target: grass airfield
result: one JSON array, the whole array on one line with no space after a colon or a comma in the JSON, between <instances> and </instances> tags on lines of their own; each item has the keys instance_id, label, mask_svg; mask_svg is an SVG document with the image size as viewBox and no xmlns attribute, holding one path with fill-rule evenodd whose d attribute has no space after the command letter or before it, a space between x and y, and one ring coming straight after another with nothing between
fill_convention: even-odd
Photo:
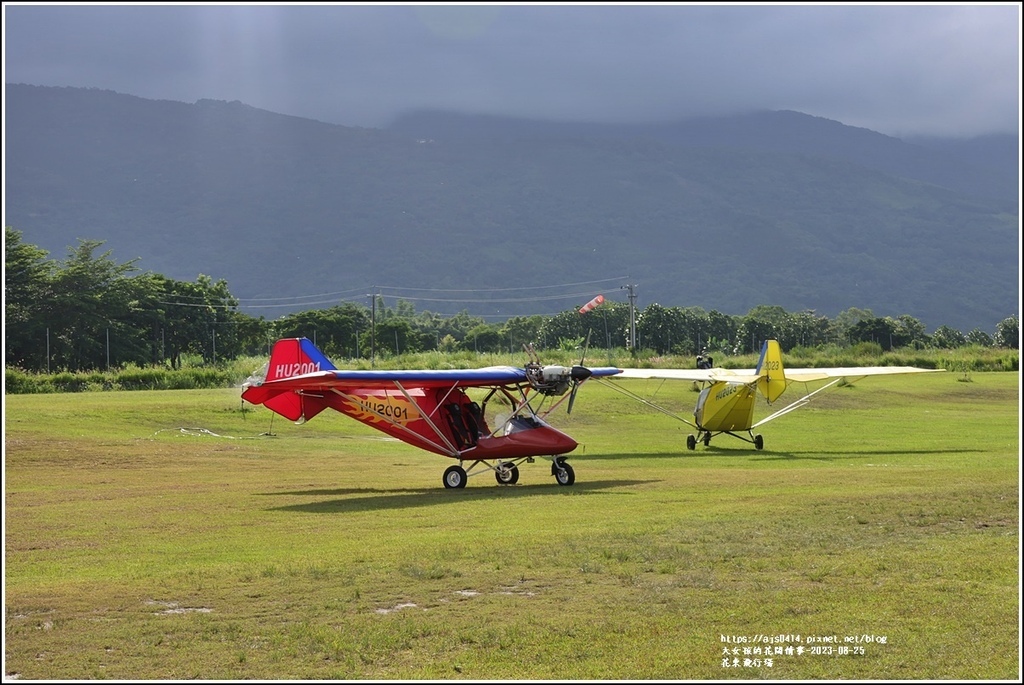
<instances>
[{"instance_id":1,"label":"grass airfield","mask_svg":"<svg viewBox=\"0 0 1024 685\"><path fill-rule=\"evenodd\" d=\"M499 487L490 473L470 478L466 490L444 490L440 476L451 460L422 452L330 411L300 427L239 401L238 390L9 395L5 400L5 679L465 679L469 680L668 679L950 679L1019 680L1020 674L1019 586L1020 376L1014 372L870 378L822 393L811 405L762 427L764 451L724 435L692 452L684 448L689 427L592 381L581 389L572 417L560 412L550 421L582 442L570 460L577 474L574 487L558 487L546 461L522 465L519 485ZM688 417L697 395L686 382L630 381L630 388Z\"/></svg>"}]
</instances>

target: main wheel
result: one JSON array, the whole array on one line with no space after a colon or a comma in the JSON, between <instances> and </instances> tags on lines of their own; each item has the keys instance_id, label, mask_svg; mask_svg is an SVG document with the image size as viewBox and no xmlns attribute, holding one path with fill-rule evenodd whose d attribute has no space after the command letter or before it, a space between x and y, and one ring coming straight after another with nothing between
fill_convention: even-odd
<instances>
[{"instance_id":1,"label":"main wheel","mask_svg":"<svg viewBox=\"0 0 1024 685\"><path fill-rule=\"evenodd\" d=\"M691 434L687 436L687 448L690 450L695 450L696 445L697 441L694 435Z\"/></svg>"},{"instance_id":2,"label":"main wheel","mask_svg":"<svg viewBox=\"0 0 1024 685\"><path fill-rule=\"evenodd\" d=\"M705 446L709 446L711 438L711 433L709 432L704 435L703 439L703 443Z\"/></svg>"},{"instance_id":3,"label":"main wheel","mask_svg":"<svg viewBox=\"0 0 1024 685\"><path fill-rule=\"evenodd\" d=\"M754 435L754 445L756 450L762 450L764 446L763 438L761 434Z\"/></svg>"},{"instance_id":4,"label":"main wheel","mask_svg":"<svg viewBox=\"0 0 1024 685\"><path fill-rule=\"evenodd\" d=\"M553 465L552 470L558 484L564 486L569 486L573 484L575 480L574 472L571 466L566 462L564 458L559 458Z\"/></svg>"},{"instance_id":5,"label":"main wheel","mask_svg":"<svg viewBox=\"0 0 1024 685\"><path fill-rule=\"evenodd\" d=\"M467 477L466 471L460 466L454 465L446 469L443 476L443 481L445 488L450 489L465 488Z\"/></svg>"},{"instance_id":6,"label":"main wheel","mask_svg":"<svg viewBox=\"0 0 1024 685\"><path fill-rule=\"evenodd\" d=\"M517 483L519 478L519 471L516 465L512 464L508 465L502 464L495 468L495 475L497 483L503 485L511 485Z\"/></svg>"}]
</instances>

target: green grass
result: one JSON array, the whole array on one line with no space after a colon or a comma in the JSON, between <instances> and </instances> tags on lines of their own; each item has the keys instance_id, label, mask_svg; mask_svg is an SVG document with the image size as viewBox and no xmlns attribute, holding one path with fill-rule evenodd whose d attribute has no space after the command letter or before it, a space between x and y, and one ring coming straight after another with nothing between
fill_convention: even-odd
<instances>
[{"instance_id":1,"label":"green grass","mask_svg":"<svg viewBox=\"0 0 1024 685\"><path fill-rule=\"evenodd\" d=\"M545 461L522 465L519 485L499 488L488 473L471 479L465 491L444 490L440 477L449 460L407 446L337 414L325 414L300 427L240 402L237 390L148 391L6 396L5 401L5 676L29 679L1015 679L1019 678L1019 373L945 374L869 379L824 393L810 406L765 426L763 452L723 435L692 453L684 448L688 427L593 382L582 389L573 414L552 421L582 442L572 459L578 480L571 488L556 486ZM637 381L632 387L688 416L696 396L687 384ZM799 634L768 656L764 645L721 640ZM831 654L811 654L811 637L838 637ZM736 647L740 667L722 667L723 650ZM885 642L843 642L847 636L884 636Z\"/></svg>"}]
</instances>

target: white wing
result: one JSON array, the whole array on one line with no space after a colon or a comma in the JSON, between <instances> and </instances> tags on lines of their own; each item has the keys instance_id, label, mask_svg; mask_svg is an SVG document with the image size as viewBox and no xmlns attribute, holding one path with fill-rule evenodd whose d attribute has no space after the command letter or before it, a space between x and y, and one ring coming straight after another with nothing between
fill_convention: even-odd
<instances>
[{"instance_id":1,"label":"white wing","mask_svg":"<svg viewBox=\"0 0 1024 685\"><path fill-rule=\"evenodd\" d=\"M753 371L735 370L718 368L712 369L665 369L627 368L610 378L621 379L625 378L642 379L668 379L692 381L725 381L741 383L748 383L756 380L758 376Z\"/></svg>"},{"instance_id":2,"label":"white wing","mask_svg":"<svg viewBox=\"0 0 1024 685\"><path fill-rule=\"evenodd\" d=\"M845 379L850 382L869 376L938 372L945 370L890 366L886 367L787 368L783 370L787 383L806 383L829 380L832 381L808 393L750 427L755 428L808 404L813 396ZM681 380L701 382L708 381L722 381L747 384L757 382L758 376L755 370L703 369L663 369L627 368L608 379L650 379ZM651 402L632 393L627 393L636 399L690 425L694 425L691 421L678 416ZM619 384L612 383L613 388Z\"/></svg>"},{"instance_id":3,"label":"white wing","mask_svg":"<svg viewBox=\"0 0 1024 685\"><path fill-rule=\"evenodd\" d=\"M918 373L941 372L945 369L927 369L915 367L897 366L886 366L884 367L848 367L826 368L784 368L784 374L787 380L806 382L831 378L843 378L854 379L868 376L883 375L890 375Z\"/></svg>"},{"instance_id":4,"label":"white wing","mask_svg":"<svg viewBox=\"0 0 1024 685\"><path fill-rule=\"evenodd\" d=\"M755 370L737 370L717 368L713 369L667 369L625 368L612 379L671 379L693 381L721 381L747 383L757 380L758 376ZM856 379L867 376L935 372L944 369L928 369L900 366L881 367L794 368L783 368L786 380L797 382L810 382L836 378Z\"/></svg>"}]
</instances>

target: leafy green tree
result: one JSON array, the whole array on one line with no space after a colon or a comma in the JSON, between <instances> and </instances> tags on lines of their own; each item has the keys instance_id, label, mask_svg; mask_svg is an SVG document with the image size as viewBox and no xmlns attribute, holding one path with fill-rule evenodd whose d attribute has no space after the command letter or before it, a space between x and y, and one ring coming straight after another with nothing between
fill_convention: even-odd
<instances>
[{"instance_id":1,"label":"leafy green tree","mask_svg":"<svg viewBox=\"0 0 1024 685\"><path fill-rule=\"evenodd\" d=\"M966 343L983 347L991 347L993 344L993 339L990 335L978 328L976 328L966 335Z\"/></svg>"},{"instance_id":2,"label":"leafy green tree","mask_svg":"<svg viewBox=\"0 0 1024 685\"><path fill-rule=\"evenodd\" d=\"M881 318L877 317L861 320L850 328L847 335L852 343L861 342L875 342L884 350L891 350L894 346L896 334L896 324L893 319L886 317Z\"/></svg>"},{"instance_id":3,"label":"leafy green tree","mask_svg":"<svg viewBox=\"0 0 1024 685\"><path fill-rule=\"evenodd\" d=\"M854 326L862 321L876 318L871 309L861 309L852 307L838 314L832 321L832 333L836 339L843 341L850 341L850 331Z\"/></svg>"},{"instance_id":4,"label":"leafy green tree","mask_svg":"<svg viewBox=\"0 0 1024 685\"><path fill-rule=\"evenodd\" d=\"M817 315L811 310L807 310L790 315L789 328L785 335L787 349L791 349L796 346L811 347L821 345L827 342L831 326L827 317Z\"/></svg>"},{"instance_id":5,"label":"leafy green tree","mask_svg":"<svg viewBox=\"0 0 1024 685\"><path fill-rule=\"evenodd\" d=\"M606 301L584 314L579 314L578 309L574 311L579 318L580 330L584 332L584 337L590 336L591 346L603 348L626 347L628 338L630 309L626 303ZM571 318L572 311L565 314Z\"/></svg>"},{"instance_id":6,"label":"leafy green tree","mask_svg":"<svg viewBox=\"0 0 1024 685\"><path fill-rule=\"evenodd\" d=\"M564 352L570 352L583 351L586 345L586 339L582 337L578 337L576 338L563 338L559 339L557 345L558 349Z\"/></svg>"},{"instance_id":7,"label":"leafy green tree","mask_svg":"<svg viewBox=\"0 0 1024 685\"><path fill-rule=\"evenodd\" d=\"M670 308L677 313L673 317L674 328L672 332L673 343L670 351L684 354L698 354L712 343L714 337L709 333L710 325L707 313L701 307L687 307L683 308Z\"/></svg>"},{"instance_id":8,"label":"leafy green tree","mask_svg":"<svg viewBox=\"0 0 1024 685\"><path fill-rule=\"evenodd\" d=\"M438 313L426 311L417 313L409 320L413 331L412 335L417 339L417 348L423 351L439 349L442 336L440 332L444 324L444 317Z\"/></svg>"},{"instance_id":9,"label":"leafy green tree","mask_svg":"<svg viewBox=\"0 0 1024 685\"><path fill-rule=\"evenodd\" d=\"M257 317L241 312L233 311L229 314L240 355L256 356L265 354L269 354L270 347L273 341L273 327L271 322L266 321L264 317Z\"/></svg>"},{"instance_id":10,"label":"leafy green tree","mask_svg":"<svg viewBox=\"0 0 1024 685\"><path fill-rule=\"evenodd\" d=\"M509 318L500 328L500 334L503 340L507 344L509 352L513 354L521 350L523 345L538 345L542 326L545 318L539 315L532 316L518 316Z\"/></svg>"},{"instance_id":11,"label":"leafy green tree","mask_svg":"<svg viewBox=\"0 0 1024 685\"><path fill-rule=\"evenodd\" d=\"M897 317L895 321L894 330L894 335L895 345L900 347L910 346L919 349L930 343L930 337L927 335L925 325L919 320L909 315L904 314Z\"/></svg>"},{"instance_id":12,"label":"leafy green tree","mask_svg":"<svg viewBox=\"0 0 1024 685\"><path fill-rule=\"evenodd\" d=\"M994 341L996 346L1003 348L1014 349L1019 349L1019 318L1016 316L1005 318L998 324Z\"/></svg>"},{"instance_id":13,"label":"leafy green tree","mask_svg":"<svg viewBox=\"0 0 1024 685\"><path fill-rule=\"evenodd\" d=\"M945 325L938 327L931 337L932 341L935 346L943 349L955 349L966 345L966 338L960 331Z\"/></svg>"},{"instance_id":14,"label":"leafy green tree","mask_svg":"<svg viewBox=\"0 0 1024 685\"><path fill-rule=\"evenodd\" d=\"M163 278L165 317L163 336L164 357L169 360L172 368L180 368L182 353L200 354L207 361L231 358L237 354L241 348L232 324L235 320L238 301L230 295L226 282L222 279L215 281L209 276L200 274L194 283Z\"/></svg>"},{"instance_id":15,"label":"leafy green tree","mask_svg":"<svg viewBox=\"0 0 1024 685\"><path fill-rule=\"evenodd\" d=\"M8 226L5 230L4 304L5 354L7 363L29 369L46 369L46 336L45 323L38 314L47 295L53 268L52 262L47 260L48 252L22 241L22 233Z\"/></svg>"},{"instance_id":16,"label":"leafy green tree","mask_svg":"<svg viewBox=\"0 0 1024 685\"><path fill-rule=\"evenodd\" d=\"M464 340L468 331L485 322L484 318L470 315L465 309L453 316L441 319L439 323L439 327L435 332L436 338L442 338L447 335L450 335L458 341Z\"/></svg>"},{"instance_id":17,"label":"leafy green tree","mask_svg":"<svg viewBox=\"0 0 1024 685\"><path fill-rule=\"evenodd\" d=\"M501 352L502 340L500 325L495 325L483 323L478 325L467 331L466 335L462 343L463 349L479 352Z\"/></svg>"},{"instance_id":18,"label":"leafy green tree","mask_svg":"<svg viewBox=\"0 0 1024 685\"><path fill-rule=\"evenodd\" d=\"M453 353L459 349L459 343L452 335L446 335L438 341L437 348L440 351L444 353Z\"/></svg>"},{"instance_id":19,"label":"leafy green tree","mask_svg":"<svg viewBox=\"0 0 1024 685\"><path fill-rule=\"evenodd\" d=\"M417 352L421 351L416 347L418 339L413 333L412 326L406 318L390 317L382 321L377 322L375 328L375 339L371 341L371 331L367 330L359 336L363 356L369 356L372 345L375 354L394 355Z\"/></svg>"},{"instance_id":20,"label":"leafy green tree","mask_svg":"<svg viewBox=\"0 0 1024 685\"><path fill-rule=\"evenodd\" d=\"M707 348L725 352L733 352L739 326L738 317L727 315L712 309L707 316L708 326L707 337L711 344Z\"/></svg>"},{"instance_id":21,"label":"leafy green tree","mask_svg":"<svg viewBox=\"0 0 1024 685\"><path fill-rule=\"evenodd\" d=\"M573 309L556 314L545 321L540 331L540 347L550 349L556 348L562 339L586 338L588 328L583 317L577 310Z\"/></svg>"},{"instance_id":22,"label":"leafy green tree","mask_svg":"<svg viewBox=\"0 0 1024 685\"><path fill-rule=\"evenodd\" d=\"M120 265L112 259L110 250L98 256L94 252L104 243L91 240L80 240L78 246L69 249L68 257L59 264L49 283L48 294L41 306L42 318L51 330L50 340L54 359L60 367L75 371L137 360L139 343L137 330L133 330L128 322L130 304L137 289L128 280L128 274L136 271L134 260Z\"/></svg>"},{"instance_id":23,"label":"leafy green tree","mask_svg":"<svg viewBox=\"0 0 1024 685\"><path fill-rule=\"evenodd\" d=\"M305 337L315 342L329 358L338 358L362 356L369 356L370 349L367 344L364 350L356 349L361 346L360 335L369 334L371 327L370 313L365 306L349 302L321 310L311 310L289 314L277 320L273 326L277 338Z\"/></svg>"},{"instance_id":24,"label":"leafy green tree","mask_svg":"<svg viewBox=\"0 0 1024 685\"><path fill-rule=\"evenodd\" d=\"M792 329L791 316L781 306L767 305L760 305L750 310L739 325L737 333L739 348L747 352L755 352L759 350L762 342L769 339L778 339L783 350L791 348L794 344L789 333Z\"/></svg>"},{"instance_id":25,"label":"leafy green tree","mask_svg":"<svg viewBox=\"0 0 1024 685\"><path fill-rule=\"evenodd\" d=\"M660 354L668 353L678 346L689 348L694 345L693 336L693 326L687 326L687 317L681 309L676 307L667 308L657 303L651 303L637 317L637 334L642 347L654 350Z\"/></svg>"}]
</instances>

